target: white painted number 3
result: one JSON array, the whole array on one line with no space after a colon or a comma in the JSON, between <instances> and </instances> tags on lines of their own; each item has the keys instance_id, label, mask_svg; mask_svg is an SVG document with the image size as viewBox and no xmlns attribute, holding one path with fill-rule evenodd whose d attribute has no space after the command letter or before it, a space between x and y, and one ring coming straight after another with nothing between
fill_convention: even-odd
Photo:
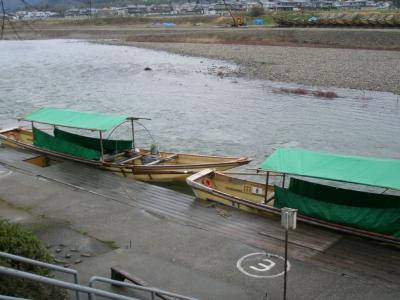
<instances>
[{"instance_id":1,"label":"white painted number 3","mask_svg":"<svg viewBox=\"0 0 400 300\"><path fill-rule=\"evenodd\" d=\"M260 267L250 266L248 266L252 269L256 271L263 272L267 271L273 268L276 264L272 261L268 259L263 259L263 261L268 263L268 265L267 265L263 263L258 263L256 264Z\"/></svg>"},{"instance_id":2,"label":"white painted number 3","mask_svg":"<svg viewBox=\"0 0 400 300\"><path fill-rule=\"evenodd\" d=\"M245 255L238 260L236 265L239 271L248 276L255 278L275 278L280 276L284 274L284 258L278 255L270 253L260 252L252 253ZM289 271L291 266L289 260L287 263L287 271Z\"/></svg>"}]
</instances>

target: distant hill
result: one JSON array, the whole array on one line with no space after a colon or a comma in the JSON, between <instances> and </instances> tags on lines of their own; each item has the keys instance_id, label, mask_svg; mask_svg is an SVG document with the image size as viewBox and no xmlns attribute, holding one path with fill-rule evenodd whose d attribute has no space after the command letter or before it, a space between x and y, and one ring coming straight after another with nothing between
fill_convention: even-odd
<instances>
[{"instance_id":1,"label":"distant hill","mask_svg":"<svg viewBox=\"0 0 400 300\"><path fill-rule=\"evenodd\" d=\"M14 9L19 8L21 8L25 6L22 0L3 0L4 6L6 10ZM33 0L29 1L33 4L36 4L36 2L40 2L42 0Z\"/></svg>"}]
</instances>

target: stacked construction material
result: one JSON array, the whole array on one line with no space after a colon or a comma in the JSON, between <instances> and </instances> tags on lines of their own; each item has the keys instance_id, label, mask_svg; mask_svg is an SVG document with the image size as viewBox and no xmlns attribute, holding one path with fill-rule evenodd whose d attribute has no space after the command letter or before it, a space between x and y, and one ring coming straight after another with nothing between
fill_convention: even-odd
<instances>
[{"instance_id":1,"label":"stacked construction material","mask_svg":"<svg viewBox=\"0 0 400 300\"><path fill-rule=\"evenodd\" d=\"M317 16L298 15L300 16L292 15L282 15L274 17L274 21L280 26L291 27L307 27L311 26L322 27L400 27L400 13L342 13L338 14L324 14Z\"/></svg>"}]
</instances>

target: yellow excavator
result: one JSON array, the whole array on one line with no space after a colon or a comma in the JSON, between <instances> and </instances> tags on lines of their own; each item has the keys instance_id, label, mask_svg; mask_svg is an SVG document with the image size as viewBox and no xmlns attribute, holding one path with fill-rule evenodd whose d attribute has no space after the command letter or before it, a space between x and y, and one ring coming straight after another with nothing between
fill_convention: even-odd
<instances>
[{"instance_id":1,"label":"yellow excavator","mask_svg":"<svg viewBox=\"0 0 400 300\"><path fill-rule=\"evenodd\" d=\"M237 27L241 26L246 25L245 22L244 18L241 16L234 17L236 16L234 16L229 4L228 6L225 0L223 0L225 7L228 11L233 21L232 26L233 27Z\"/></svg>"}]
</instances>

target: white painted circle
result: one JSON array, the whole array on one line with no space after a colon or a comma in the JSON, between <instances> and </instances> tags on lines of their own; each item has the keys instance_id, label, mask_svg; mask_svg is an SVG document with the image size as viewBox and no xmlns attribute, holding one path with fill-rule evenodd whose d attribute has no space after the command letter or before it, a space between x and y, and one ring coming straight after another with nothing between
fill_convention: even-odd
<instances>
[{"instance_id":1,"label":"white painted circle","mask_svg":"<svg viewBox=\"0 0 400 300\"><path fill-rule=\"evenodd\" d=\"M13 172L12 171L5 168L1 166L0 167L0 177L4 177L9 175Z\"/></svg>"},{"instance_id":2,"label":"white painted circle","mask_svg":"<svg viewBox=\"0 0 400 300\"><path fill-rule=\"evenodd\" d=\"M284 264L284 258L278 255L274 254L261 252L251 253L246 255L242 257L238 260L236 265L239 270L246 275L255 278L275 278L280 276L284 274L284 271L279 273L275 274L271 271L276 269L278 265L277 262L282 261L279 263ZM268 266L260 261L257 265L261 266L259 267L251 266L247 269L252 269L252 273L250 270L245 270L246 260L249 261L252 257L257 255L264 258L262 261L270 262ZM290 270L291 266L290 262L287 260L287 272ZM273 274L262 274L263 272L271 273ZM276 262L274 261L279 260Z\"/></svg>"}]
</instances>

